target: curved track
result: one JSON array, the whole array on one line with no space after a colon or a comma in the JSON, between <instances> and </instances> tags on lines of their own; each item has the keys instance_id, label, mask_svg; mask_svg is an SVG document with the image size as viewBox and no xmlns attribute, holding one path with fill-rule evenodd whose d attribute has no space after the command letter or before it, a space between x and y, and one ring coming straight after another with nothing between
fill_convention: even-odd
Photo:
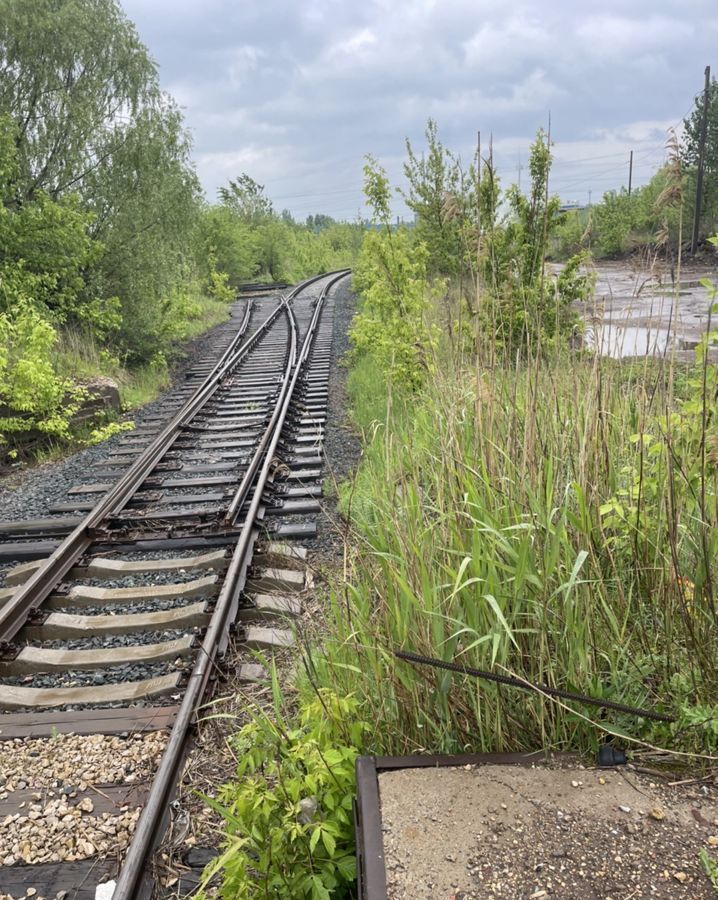
<instances>
[{"instance_id":1,"label":"curved track","mask_svg":"<svg viewBox=\"0 0 718 900\"><path fill-rule=\"evenodd\" d=\"M129 704L154 698L161 705L182 692L180 704L172 706L170 734L117 881L115 900L148 895L146 864L163 830L195 718L240 612L247 607L246 588L256 546L270 514L279 512L300 514L315 510L328 368L324 354L314 361L318 372L309 372L325 302L333 286L349 273L343 271L309 280L261 308L249 300L239 327L219 360L209 367L182 406L154 435L139 433L127 439L113 461L130 465L114 485L103 482L78 486L69 505L76 510L91 507L47 558L26 563L9 572L0 615L0 710L59 710L66 730L93 708L117 715ZM289 524L284 533L301 533L307 523ZM262 577L281 581L282 575L273 569ZM112 476L113 466L105 464L100 476ZM73 674L73 686L66 686L68 670Z\"/></svg>"}]
</instances>

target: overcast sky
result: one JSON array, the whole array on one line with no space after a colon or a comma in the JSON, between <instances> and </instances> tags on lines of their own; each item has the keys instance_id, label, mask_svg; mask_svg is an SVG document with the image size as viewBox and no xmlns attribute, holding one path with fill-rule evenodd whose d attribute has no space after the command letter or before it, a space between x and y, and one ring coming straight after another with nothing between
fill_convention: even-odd
<instances>
[{"instance_id":1,"label":"overcast sky","mask_svg":"<svg viewBox=\"0 0 718 900\"><path fill-rule=\"evenodd\" d=\"M629 150L634 149L634 184L644 183L663 159L666 130L680 123L703 84L705 64L718 74L718 2L714 0L547 0L522 4L496 0L298 0L121 0L159 67L162 83L183 108L194 139L197 169L210 200L227 179L246 172L265 186L277 209L289 208L300 220L317 211L352 219L360 208L363 156L372 152L399 182L406 136L420 151L427 116L436 118L443 143L470 159L479 128L485 142L493 132L495 162L505 183L516 181L533 135L551 116L555 158L552 188L565 200L597 200L604 191L627 184Z\"/></svg>"}]
</instances>

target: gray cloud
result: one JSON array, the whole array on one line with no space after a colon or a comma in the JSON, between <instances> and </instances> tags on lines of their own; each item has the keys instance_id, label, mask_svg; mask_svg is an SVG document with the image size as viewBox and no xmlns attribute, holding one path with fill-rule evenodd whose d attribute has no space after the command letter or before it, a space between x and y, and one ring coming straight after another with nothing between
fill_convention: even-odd
<instances>
[{"instance_id":1,"label":"gray cloud","mask_svg":"<svg viewBox=\"0 0 718 900\"><path fill-rule=\"evenodd\" d=\"M679 124L701 86L704 65L718 65L714 50L718 36L718 7L713 0L606 0L600 5L564 0L511 4L498 0L366 0L362 4L325 0L292 3L279 0L123 0L124 8L160 66L162 82L184 108L194 139L198 172L210 198L225 180L245 171L264 184L278 208L288 207L300 218L317 211L351 218L360 207L363 157L369 151L384 163L393 179L400 180L405 136L420 148L427 115L437 119L442 139L469 160L479 128L485 140L493 132L495 157L504 180L514 180L536 129L551 117L555 148L554 189L566 199L585 199L626 183L629 151L635 150L635 184L644 183L662 159L667 127Z\"/></svg>"}]
</instances>

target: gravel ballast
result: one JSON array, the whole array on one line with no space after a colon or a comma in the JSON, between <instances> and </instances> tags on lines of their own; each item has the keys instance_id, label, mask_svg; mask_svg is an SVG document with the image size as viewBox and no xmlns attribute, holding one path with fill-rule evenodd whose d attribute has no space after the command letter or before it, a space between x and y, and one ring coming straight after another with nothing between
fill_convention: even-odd
<instances>
[{"instance_id":1,"label":"gravel ballast","mask_svg":"<svg viewBox=\"0 0 718 900\"><path fill-rule=\"evenodd\" d=\"M351 279L345 279L336 287L330 365L327 417L323 450L325 458L323 468L325 495L322 501L322 511L316 519L318 529L316 539L311 542L314 561L340 563L343 558L344 523L338 513L336 502L336 486L348 477L357 465L361 455L361 441L349 420L346 387L347 377L346 356L350 349L349 328L357 307L357 297L351 289Z\"/></svg>"},{"instance_id":2,"label":"gravel ballast","mask_svg":"<svg viewBox=\"0 0 718 900\"><path fill-rule=\"evenodd\" d=\"M67 491L76 484L98 481L95 464L107 459L110 452L121 447L132 432L124 432L96 445L72 454L61 460L44 464L31 468L20 468L0 479L0 520L16 521L48 517L51 506L67 501ZM124 421L133 421L136 427L150 420L157 429L178 408L179 400L175 393L186 388L185 373L210 354L214 355L220 345L226 346L231 336L227 329L227 323L221 323L190 343L183 351L183 358L173 373L173 384L169 391L143 407L124 417ZM240 323L245 301L237 301L233 308L233 322ZM123 472L118 466L117 477ZM226 333L226 341L222 337L222 331Z\"/></svg>"},{"instance_id":3,"label":"gravel ballast","mask_svg":"<svg viewBox=\"0 0 718 900\"><path fill-rule=\"evenodd\" d=\"M126 737L58 735L48 739L0 741L0 804L7 812L0 822L0 866L9 866L55 862L70 862L124 849L129 842L141 810L133 803L119 802L114 810L101 812L96 808L110 785L141 784L151 777L166 745L167 735L159 731L143 735L131 735Z\"/></svg>"}]
</instances>

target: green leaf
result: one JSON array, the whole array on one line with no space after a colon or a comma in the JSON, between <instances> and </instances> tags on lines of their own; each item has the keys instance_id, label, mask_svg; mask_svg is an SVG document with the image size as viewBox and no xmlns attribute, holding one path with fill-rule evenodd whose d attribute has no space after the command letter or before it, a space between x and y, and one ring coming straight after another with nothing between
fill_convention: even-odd
<instances>
[{"instance_id":1,"label":"green leaf","mask_svg":"<svg viewBox=\"0 0 718 900\"><path fill-rule=\"evenodd\" d=\"M506 635L518 650L518 645L499 605L495 597L491 594L486 594L482 596L489 604L499 622L503 628Z\"/></svg>"},{"instance_id":2,"label":"green leaf","mask_svg":"<svg viewBox=\"0 0 718 900\"><path fill-rule=\"evenodd\" d=\"M312 900L331 900L330 895L322 880L321 876L316 874L312 876Z\"/></svg>"},{"instance_id":3,"label":"green leaf","mask_svg":"<svg viewBox=\"0 0 718 900\"><path fill-rule=\"evenodd\" d=\"M334 856L336 848L336 842L333 836L329 832L328 830L324 829L322 831L322 840L326 850L330 858Z\"/></svg>"},{"instance_id":4,"label":"green leaf","mask_svg":"<svg viewBox=\"0 0 718 900\"><path fill-rule=\"evenodd\" d=\"M352 854L346 854L335 859L335 863L344 881L351 883L356 877L356 857Z\"/></svg>"}]
</instances>

